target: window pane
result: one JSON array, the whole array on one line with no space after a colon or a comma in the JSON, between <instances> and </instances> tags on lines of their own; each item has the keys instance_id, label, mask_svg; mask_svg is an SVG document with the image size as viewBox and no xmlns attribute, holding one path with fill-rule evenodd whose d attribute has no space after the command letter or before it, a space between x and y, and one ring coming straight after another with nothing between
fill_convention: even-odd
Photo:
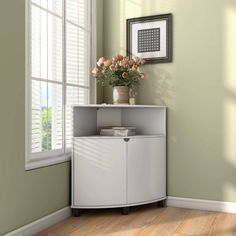
<instances>
[{"instance_id":1,"label":"window pane","mask_svg":"<svg viewBox=\"0 0 236 236\"><path fill-rule=\"evenodd\" d=\"M36 4L40 5L40 1L42 0L31 0L31 2Z\"/></svg>"},{"instance_id":2,"label":"window pane","mask_svg":"<svg viewBox=\"0 0 236 236\"><path fill-rule=\"evenodd\" d=\"M62 16L63 8L63 1L61 0L48 0L48 7L47 9L61 16Z\"/></svg>"},{"instance_id":3,"label":"window pane","mask_svg":"<svg viewBox=\"0 0 236 236\"><path fill-rule=\"evenodd\" d=\"M32 2L33 3L34 3L46 9L47 9L48 1L49 0L31 0Z\"/></svg>"},{"instance_id":4,"label":"window pane","mask_svg":"<svg viewBox=\"0 0 236 236\"><path fill-rule=\"evenodd\" d=\"M79 103L80 105L89 104L89 89L83 88L79 88Z\"/></svg>"},{"instance_id":5,"label":"window pane","mask_svg":"<svg viewBox=\"0 0 236 236\"><path fill-rule=\"evenodd\" d=\"M88 70L89 61L89 34L83 30L69 23L67 23L67 37L66 42L67 40L66 52L67 70L66 68L67 76L67 83L88 86L89 82L89 78L88 80L90 74Z\"/></svg>"},{"instance_id":6,"label":"window pane","mask_svg":"<svg viewBox=\"0 0 236 236\"><path fill-rule=\"evenodd\" d=\"M54 80L58 81L62 81L62 43L63 39L62 30L62 21L61 19L50 14L44 11L37 7L32 6L32 23L31 32L32 30L31 45L32 54L31 58L32 62L31 64L32 76L37 78Z\"/></svg>"},{"instance_id":7,"label":"window pane","mask_svg":"<svg viewBox=\"0 0 236 236\"><path fill-rule=\"evenodd\" d=\"M32 5L31 24L31 68L32 76L38 78L47 79L47 26L47 13L42 11L38 8Z\"/></svg>"},{"instance_id":8,"label":"window pane","mask_svg":"<svg viewBox=\"0 0 236 236\"><path fill-rule=\"evenodd\" d=\"M32 0L32 3L34 3L54 13L60 15L58 16L62 16L62 12L63 6L62 0Z\"/></svg>"},{"instance_id":9,"label":"window pane","mask_svg":"<svg viewBox=\"0 0 236 236\"><path fill-rule=\"evenodd\" d=\"M72 133L73 127L73 123L72 119L73 115L72 108L71 106L77 104L79 104L79 88L77 87L67 86L66 93L66 120L65 124L66 134L66 148L70 148L71 146Z\"/></svg>"},{"instance_id":10,"label":"window pane","mask_svg":"<svg viewBox=\"0 0 236 236\"><path fill-rule=\"evenodd\" d=\"M63 143L63 115L62 96L62 85L49 83L48 89L49 91L49 110L51 110L51 150L62 149Z\"/></svg>"},{"instance_id":11,"label":"window pane","mask_svg":"<svg viewBox=\"0 0 236 236\"><path fill-rule=\"evenodd\" d=\"M60 149L62 149L62 114L62 86L59 84L53 84L45 82L38 81L32 80L32 153Z\"/></svg>"},{"instance_id":12,"label":"window pane","mask_svg":"<svg viewBox=\"0 0 236 236\"><path fill-rule=\"evenodd\" d=\"M43 151L42 150L42 111L41 96L42 96L41 92L43 85L43 84L37 81L32 81L32 90L31 92L32 96L31 115L31 143L32 153L39 152Z\"/></svg>"},{"instance_id":13,"label":"window pane","mask_svg":"<svg viewBox=\"0 0 236 236\"><path fill-rule=\"evenodd\" d=\"M62 24L62 20L54 16L49 14L48 17L48 68L48 79L51 80L58 81L62 81L63 71L63 62L62 58L63 52L63 41Z\"/></svg>"},{"instance_id":14,"label":"window pane","mask_svg":"<svg viewBox=\"0 0 236 236\"><path fill-rule=\"evenodd\" d=\"M87 30L89 30L89 19L88 15L89 11L89 7L90 1L88 0L67 0L66 3L66 19L86 29Z\"/></svg>"},{"instance_id":15,"label":"window pane","mask_svg":"<svg viewBox=\"0 0 236 236\"><path fill-rule=\"evenodd\" d=\"M89 90L87 89L76 87L71 86L67 86L66 95L67 93L66 100L66 121L65 125L66 139L66 148L70 148L71 146L72 134L73 126L73 122L72 118L73 116L72 105L76 105L80 104L80 105L89 103Z\"/></svg>"},{"instance_id":16,"label":"window pane","mask_svg":"<svg viewBox=\"0 0 236 236\"><path fill-rule=\"evenodd\" d=\"M32 157L46 157L56 154L63 154L64 148L71 148L72 128L72 104L86 104L89 102L90 58L90 51L91 35L90 26L91 16L90 12L91 8L90 4L91 0L30 0L31 4L29 9L31 18L30 39L30 59L29 78L31 90L31 149ZM64 107L64 94L66 97L66 103ZM64 4L66 13L64 16Z\"/></svg>"}]
</instances>

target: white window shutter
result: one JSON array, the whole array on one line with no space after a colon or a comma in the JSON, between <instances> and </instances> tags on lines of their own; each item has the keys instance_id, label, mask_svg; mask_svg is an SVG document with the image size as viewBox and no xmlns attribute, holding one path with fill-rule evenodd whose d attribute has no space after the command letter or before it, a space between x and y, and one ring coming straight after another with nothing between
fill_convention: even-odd
<instances>
[{"instance_id":1,"label":"white window shutter","mask_svg":"<svg viewBox=\"0 0 236 236\"><path fill-rule=\"evenodd\" d=\"M42 134L41 129L42 125L41 116L41 90L40 83L37 81L32 81L32 90L31 94L32 98L31 103L32 108L31 113L31 137L32 153L41 152L42 150Z\"/></svg>"},{"instance_id":2,"label":"white window shutter","mask_svg":"<svg viewBox=\"0 0 236 236\"><path fill-rule=\"evenodd\" d=\"M31 109L30 124L30 133L29 148L30 158L35 160L39 157L53 157L55 153L66 154L71 147L72 132L73 126L72 115L72 105L83 104L89 103L90 91L90 81L91 32L91 0L29 0L30 22L30 56L30 70L29 68L30 75L29 79L31 91L30 104Z\"/></svg>"}]
</instances>

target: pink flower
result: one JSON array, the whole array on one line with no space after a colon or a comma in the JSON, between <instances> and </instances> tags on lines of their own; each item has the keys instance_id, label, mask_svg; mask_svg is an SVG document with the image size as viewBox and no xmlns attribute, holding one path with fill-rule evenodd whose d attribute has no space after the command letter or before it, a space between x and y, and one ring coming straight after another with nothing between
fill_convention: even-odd
<instances>
[{"instance_id":1,"label":"pink flower","mask_svg":"<svg viewBox=\"0 0 236 236\"><path fill-rule=\"evenodd\" d=\"M123 72L122 75L122 76L124 79L128 78L128 73L127 72Z\"/></svg>"},{"instance_id":2,"label":"pink flower","mask_svg":"<svg viewBox=\"0 0 236 236\"><path fill-rule=\"evenodd\" d=\"M141 65L145 64L145 60L143 59L140 60L141 64Z\"/></svg>"},{"instance_id":3,"label":"pink flower","mask_svg":"<svg viewBox=\"0 0 236 236\"><path fill-rule=\"evenodd\" d=\"M134 60L132 58L129 62L129 64L131 67L134 63Z\"/></svg>"},{"instance_id":4,"label":"pink flower","mask_svg":"<svg viewBox=\"0 0 236 236\"><path fill-rule=\"evenodd\" d=\"M103 57L99 58L99 59L97 63L98 66L102 66L105 60L105 59L106 58Z\"/></svg>"},{"instance_id":5,"label":"pink flower","mask_svg":"<svg viewBox=\"0 0 236 236\"><path fill-rule=\"evenodd\" d=\"M119 60L118 59L116 55L115 57L112 57L112 62L115 63Z\"/></svg>"},{"instance_id":6,"label":"pink flower","mask_svg":"<svg viewBox=\"0 0 236 236\"><path fill-rule=\"evenodd\" d=\"M141 74L140 80L141 79L142 80L146 80L146 78L145 74Z\"/></svg>"},{"instance_id":7,"label":"pink flower","mask_svg":"<svg viewBox=\"0 0 236 236\"><path fill-rule=\"evenodd\" d=\"M113 63L110 67L111 72L112 71L115 71L116 69L115 65Z\"/></svg>"},{"instance_id":8,"label":"pink flower","mask_svg":"<svg viewBox=\"0 0 236 236\"><path fill-rule=\"evenodd\" d=\"M102 85L108 84L117 85L124 84L129 80L131 86L137 84L138 80L143 80L147 79L145 74L140 72L139 67L145 63L145 62L142 58L136 57L129 60L128 56L123 56L119 54L115 56L114 56L110 59L106 59L102 57L98 59L96 67L92 69L92 76L99 80L96 81L102 83ZM118 75L120 79L114 82L113 80L114 76Z\"/></svg>"},{"instance_id":9,"label":"pink flower","mask_svg":"<svg viewBox=\"0 0 236 236\"><path fill-rule=\"evenodd\" d=\"M137 65L133 65L132 67L132 71L136 71L137 69Z\"/></svg>"},{"instance_id":10,"label":"pink flower","mask_svg":"<svg viewBox=\"0 0 236 236\"><path fill-rule=\"evenodd\" d=\"M141 58L137 57L134 58L134 63L139 66L139 65L143 65L145 62L145 60Z\"/></svg>"},{"instance_id":11,"label":"pink flower","mask_svg":"<svg viewBox=\"0 0 236 236\"><path fill-rule=\"evenodd\" d=\"M129 61L127 60L123 60L121 63L122 66L126 68L129 66Z\"/></svg>"},{"instance_id":12,"label":"pink flower","mask_svg":"<svg viewBox=\"0 0 236 236\"><path fill-rule=\"evenodd\" d=\"M98 68L96 66L92 71L92 73L93 77L97 77L98 73Z\"/></svg>"},{"instance_id":13,"label":"pink flower","mask_svg":"<svg viewBox=\"0 0 236 236\"><path fill-rule=\"evenodd\" d=\"M122 61L124 57L122 55L118 54L117 57L117 59L121 61L121 59Z\"/></svg>"},{"instance_id":14,"label":"pink flower","mask_svg":"<svg viewBox=\"0 0 236 236\"><path fill-rule=\"evenodd\" d=\"M111 60L106 60L105 62L104 60L104 65L105 67L109 67L112 63Z\"/></svg>"}]
</instances>

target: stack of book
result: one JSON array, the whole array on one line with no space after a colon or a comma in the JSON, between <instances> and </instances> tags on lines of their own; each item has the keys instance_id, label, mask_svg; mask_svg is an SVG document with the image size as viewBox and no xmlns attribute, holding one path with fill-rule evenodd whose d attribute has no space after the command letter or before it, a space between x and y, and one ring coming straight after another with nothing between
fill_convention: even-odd
<instances>
[{"instance_id":1,"label":"stack of book","mask_svg":"<svg viewBox=\"0 0 236 236\"><path fill-rule=\"evenodd\" d=\"M105 127L101 128L100 133L100 135L105 136L129 136L136 135L136 127L129 127L120 126L116 127Z\"/></svg>"}]
</instances>

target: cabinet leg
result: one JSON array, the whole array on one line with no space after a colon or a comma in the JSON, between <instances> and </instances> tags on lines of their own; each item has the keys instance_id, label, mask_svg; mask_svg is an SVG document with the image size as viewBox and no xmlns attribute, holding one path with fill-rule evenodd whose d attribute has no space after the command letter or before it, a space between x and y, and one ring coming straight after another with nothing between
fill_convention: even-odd
<instances>
[{"instance_id":1,"label":"cabinet leg","mask_svg":"<svg viewBox=\"0 0 236 236\"><path fill-rule=\"evenodd\" d=\"M160 202L154 202L153 205L157 207L158 207L159 203Z\"/></svg>"},{"instance_id":2,"label":"cabinet leg","mask_svg":"<svg viewBox=\"0 0 236 236\"><path fill-rule=\"evenodd\" d=\"M121 214L124 215L128 215L129 213L129 207L124 207L122 208L121 209Z\"/></svg>"},{"instance_id":3,"label":"cabinet leg","mask_svg":"<svg viewBox=\"0 0 236 236\"><path fill-rule=\"evenodd\" d=\"M164 208L166 205L166 200L162 200L158 202L157 201L157 206L160 208Z\"/></svg>"},{"instance_id":4,"label":"cabinet leg","mask_svg":"<svg viewBox=\"0 0 236 236\"><path fill-rule=\"evenodd\" d=\"M79 217L81 214L81 209L76 208L72 208L72 216L75 217Z\"/></svg>"}]
</instances>

